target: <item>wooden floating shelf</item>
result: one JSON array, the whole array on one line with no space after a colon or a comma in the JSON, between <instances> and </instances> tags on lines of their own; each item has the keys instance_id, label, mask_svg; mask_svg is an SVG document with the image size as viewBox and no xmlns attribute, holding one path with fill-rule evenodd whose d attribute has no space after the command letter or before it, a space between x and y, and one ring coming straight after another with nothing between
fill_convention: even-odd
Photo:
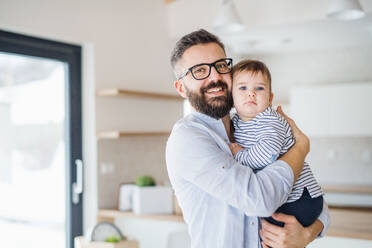
<instances>
[{"instance_id":1,"label":"wooden floating shelf","mask_svg":"<svg viewBox=\"0 0 372 248\"><path fill-rule=\"evenodd\" d=\"M183 99L182 97L175 95L158 93L146 92L141 91L127 90L115 88L110 88L112 89L106 89L98 90L97 92L97 96L116 96L120 97L127 96L137 97L148 98L155 98L162 99L177 100L182 101Z\"/></svg>"},{"instance_id":2,"label":"wooden floating shelf","mask_svg":"<svg viewBox=\"0 0 372 248\"><path fill-rule=\"evenodd\" d=\"M102 220L103 221L107 221L112 222L117 218L123 217L128 218L133 218L144 219L155 220L164 221L179 222L183 223L184 221L182 216L180 215L159 215L155 214L149 215L137 215L132 212L128 211L122 211L111 209L102 209L98 211L98 218L97 216L98 221Z\"/></svg>"},{"instance_id":3,"label":"wooden floating shelf","mask_svg":"<svg viewBox=\"0 0 372 248\"><path fill-rule=\"evenodd\" d=\"M169 4L174 2L176 0L163 0L165 4Z\"/></svg>"},{"instance_id":4,"label":"wooden floating shelf","mask_svg":"<svg viewBox=\"0 0 372 248\"><path fill-rule=\"evenodd\" d=\"M326 192L334 193L361 194L372 194L372 186L358 185L321 185L322 189Z\"/></svg>"},{"instance_id":5,"label":"wooden floating shelf","mask_svg":"<svg viewBox=\"0 0 372 248\"><path fill-rule=\"evenodd\" d=\"M118 139L122 137L135 136L157 136L170 135L170 132L129 132L111 131L104 131L102 132L98 132L97 134L97 138L100 139Z\"/></svg>"},{"instance_id":6,"label":"wooden floating shelf","mask_svg":"<svg viewBox=\"0 0 372 248\"><path fill-rule=\"evenodd\" d=\"M348 238L364 239L368 240L372 240L372 210L366 210L335 208L330 208L330 212L331 224L326 234L328 236L332 236Z\"/></svg>"},{"instance_id":7,"label":"wooden floating shelf","mask_svg":"<svg viewBox=\"0 0 372 248\"><path fill-rule=\"evenodd\" d=\"M329 209L331 220L331 224L326 234L327 236L331 236L347 238L355 238L359 239L372 240L372 210L365 210L342 208L336 208L330 207ZM113 210L115 209L102 209L98 211L97 222L103 221L114 222L116 218L124 217L127 218L136 218L143 219L164 221L181 222L183 223L184 221L183 217L179 215L137 215L132 212Z\"/></svg>"}]
</instances>

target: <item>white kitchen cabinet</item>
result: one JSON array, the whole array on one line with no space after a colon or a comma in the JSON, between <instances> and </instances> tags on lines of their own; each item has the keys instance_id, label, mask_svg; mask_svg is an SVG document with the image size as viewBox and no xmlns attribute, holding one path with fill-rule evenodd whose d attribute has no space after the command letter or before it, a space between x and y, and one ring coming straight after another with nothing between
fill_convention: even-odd
<instances>
[{"instance_id":1,"label":"white kitchen cabinet","mask_svg":"<svg viewBox=\"0 0 372 248\"><path fill-rule=\"evenodd\" d=\"M290 91L290 98L291 114L293 118L299 126L307 135L321 137L328 136L341 137L372 136L372 83L352 83L348 84L335 84L323 86L316 86L295 88Z\"/></svg>"},{"instance_id":2,"label":"white kitchen cabinet","mask_svg":"<svg viewBox=\"0 0 372 248\"><path fill-rule=\"evenodd\" d=\"M310 248L328 248L332 247L343 248L371 248L372 246L372 240L350 239L352 238L331 237L325 236L327 237L317 239L315 240L307 246L305 247Z\"/></svg>"}]
</instances>

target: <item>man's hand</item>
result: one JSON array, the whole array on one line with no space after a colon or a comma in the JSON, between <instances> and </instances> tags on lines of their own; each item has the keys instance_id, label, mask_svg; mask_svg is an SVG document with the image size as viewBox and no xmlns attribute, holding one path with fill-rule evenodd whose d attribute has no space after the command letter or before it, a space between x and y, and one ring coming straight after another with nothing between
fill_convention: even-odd
<instances>
[{"instance_id":1,"label":"man's hand","mask_svg":"<svg viewBox=\"0 0 372 248\"><path fill-rule=\"evenodd\" d=\"M233 155L234 155L240 151L241 150L243 150L243 147L242 147L236 143L230 143L229 146L230 149Z\"/></svg>"},{"instance_id":2,"label":"man's hand","mask_svg":"<svg viewBox=\"0 0 372 248\"><path fill-rule=\"evenodd\" d=\"M262 239L264 248L272 247L273 248L303 248L316 238L323 228L323 224L317 219L313 224L306 228L301 225L294 216L287 215L282 213L275 213L272 217L276 220L285 223L284 227L275 226L264 220L262 220L262 228L260 231L260 235Z\"/></svg>"},{"instance_id":3,"label":"man's hand","mask_svg":"<svg viewBox=\"0 0 372 248\"><path fill-rule=\"evenodd\" d=\"M276 220L285 223L285 226L283 227L276 226L271 224L265 220L262 220L262 229L260 230L260 234L262 239L264 248L270 247L275 248L304 248L311 241L309 232L300 224L294 216L287 215L280 213L275 213L272 217Z\"/></svg>"}]
</instances>

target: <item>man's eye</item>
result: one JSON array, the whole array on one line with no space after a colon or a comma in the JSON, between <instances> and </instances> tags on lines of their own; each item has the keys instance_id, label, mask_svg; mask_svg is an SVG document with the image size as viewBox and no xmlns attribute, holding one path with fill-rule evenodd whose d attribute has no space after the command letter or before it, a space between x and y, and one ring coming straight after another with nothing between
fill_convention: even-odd
<instances>
[{"instance_id":1,"label":"man's eye","mask_svg":"<svg viewBox=\"0 0 372 248\"><path fill-rule=\"evenodd\" d=\"M195 68L193 72L196 73L204 73L205 72L205 68L196 68L196 70Z\"/></svg>"},{"instance_id":2,"label":"man's eye","mask_svg":"<svg viewBox=\"0 0 372 248\"><path fill-rule=\"evenodd\" d=\"M246 90L248 88L245 86L241 86L240 85L239 90Z\"/></svg>"},{"instance_id":3,"label":"man's eye","mask_svg":"<svg viewBox=\"0 0 372 248\"><path fill-rule=\"evenodd\" d=\"M221 64L216 64L217 68L221 68L219 69L226 68L228 65L226 63L219 63Z\"/></svg>"},{"instance_id":4,"label":"man's eye","mask_svg":"<svg viewBox=\"0 0 372 248\"><path fill-rule=\"evenodd\" d=\"M258 91L264 90L264 87L257 87L256 90L260 90Z\"/></svg>"}]
</instances>

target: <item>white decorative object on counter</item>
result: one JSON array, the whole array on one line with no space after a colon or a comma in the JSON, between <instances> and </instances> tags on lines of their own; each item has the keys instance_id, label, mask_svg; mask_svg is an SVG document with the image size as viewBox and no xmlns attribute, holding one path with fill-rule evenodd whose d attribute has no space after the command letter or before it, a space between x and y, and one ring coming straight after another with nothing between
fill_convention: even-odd
<instances>
[{"instance_id":1,"label":"white decorative object on counter","mask_svg":"<svg viewBox=\"0 0 372 248\"><path fill-rule=\"evenodd\" d=\"M102 242L106 241L106 239L111 237L115 237L119 240L123 240L124 238L119 228L112 223L106 222L101 222L96 224L91 233L90 240L91 241L98 241Z\"/></svg>"},{"instance_id":2,"label":"white decorative object on counter","mask_svg":"<svg viewBox=\"0 0 372 248\"><path fill-rule=\"evenodd\" d=\"M138 215L145 214L173 214L173 195L171 187L163 186L158 186L138 187L137 185L133 192L133 212Z\"/></svg>"},{"instance_id":3,"label":"white decorative object on counter","mask_svg":"<svg viewBox=\"0 0 372 248\"><path fill-rule=\"evenodd\" d=\"M132 209L133 193L135 189L137 186L134 184L121 184L119 190L118 209L122 211L131 211Z\"/></svg>"}]
</instances>

